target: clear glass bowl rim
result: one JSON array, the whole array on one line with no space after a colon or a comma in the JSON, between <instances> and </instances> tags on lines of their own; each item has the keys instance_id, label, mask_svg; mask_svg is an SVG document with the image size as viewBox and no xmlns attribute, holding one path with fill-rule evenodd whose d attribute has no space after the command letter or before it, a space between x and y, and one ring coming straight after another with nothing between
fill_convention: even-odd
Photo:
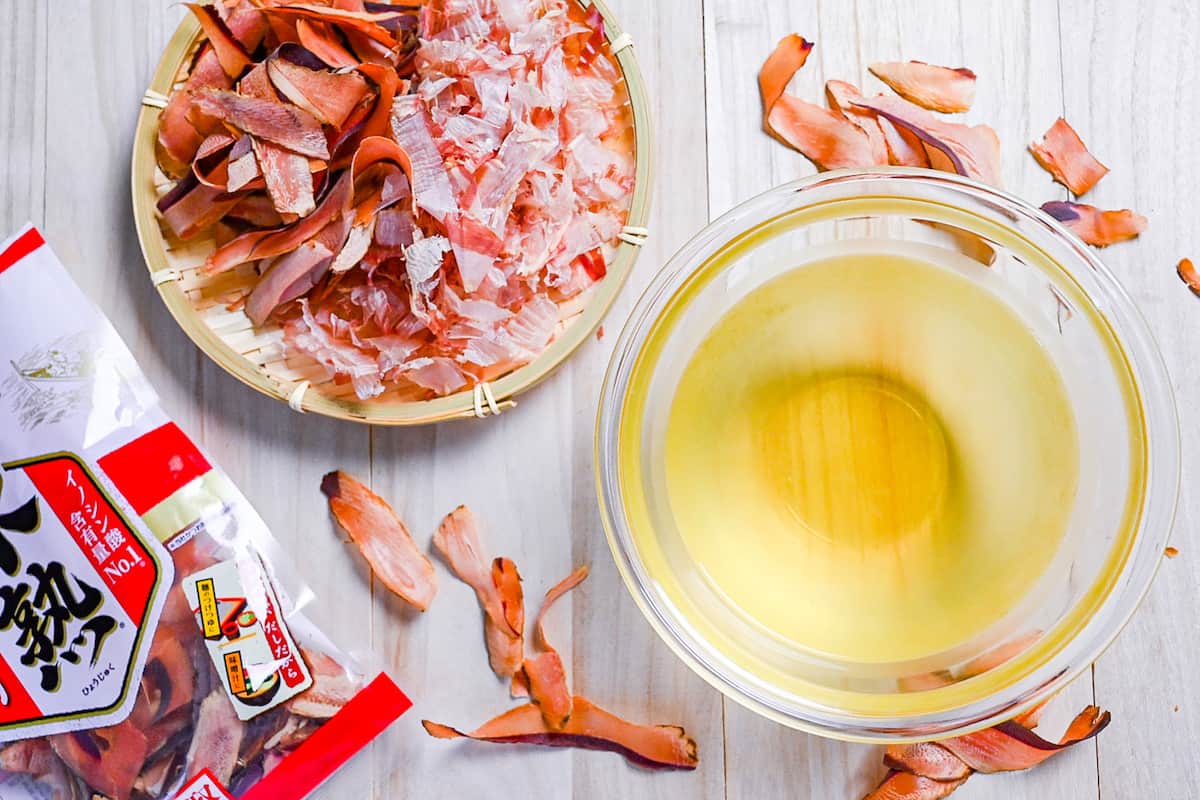
<instances>
[{"instance_id":1,"label":"clear glass bowl rim","mask_svg":"<svg viewBox=\"0 0 1200 800\"><path fill-rule=\"evenodd\" d=\"M1090 667L1126 625L1150 588L1173 524L1180 485L1180 441L1177 411L1166 366L1146 321L1123 286L1089 247L1053 218L1015 195L958 175L921 169L878 167L865 170L834 170L782 184L738 205L704 227L670 258L640 297L620 333L604 378L597 417L595 442L596 486L607 540L626 587L656 633L694 672L729 698L781 724L834 739L882 743L912 741L960 735L994 725L1048 699ZM898 197L912 196L903 189L917 181L959 194L963 207L984 204L1030 223L1069 249L1076 263L1059 263L1066 272L1089 269L1100 286L1099 296L1089 296L1110 324L1129 361L1143 408L1147 452L1146 485L1142 511L1130 554L1103 605L1061 651L1026 678L989 697L965 707L918 717L870 718L783 702L743 683L707 656L704 641L690 635L672 620L651 589L651 581L638 556L621 497L618 461L618 433L631 372L651 327L681 287L722 244L776 216L785 202L788 212L823 204L804 204L805 192L825 185L885 181Z\"/></svg>"}]
</instances>

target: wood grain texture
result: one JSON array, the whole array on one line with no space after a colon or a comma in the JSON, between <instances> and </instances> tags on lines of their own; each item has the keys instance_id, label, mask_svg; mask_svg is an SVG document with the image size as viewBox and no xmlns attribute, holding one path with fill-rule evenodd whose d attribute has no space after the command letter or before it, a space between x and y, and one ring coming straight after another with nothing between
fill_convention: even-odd
<instances>
[{"instance_id":1,"label":"wood grain texture","mask_svg":"<svg viewBox=\"0 0 1200 800\"><path fill-rule=\"evenodd\" d=\"M1150 227L1134 246L1109 248L1102 257L1127 288L1151 326L1167 363L1182 417L1183 487L1173 540L1181 555L1163 563L1149 596L1124 633L1095 666L1097 695L1114 714L1114 726L1098 739L1101 796L1106 800L1131 797L1192 798L1200 791L1200 761L1189 752L1200 737L1200 686L1195 670L1200 658L1200 549L1192 532L1200 514L1200 497L1188 488L1197 478L1200 431L1190 419L1190 406L1200 394L1200 371L1195 354L1200 307L1173 272L1178 259L1200 253L1196 231L1200 208L1195 189L1200 163L1196 131L1200 123L1200 96L1195 92L1200 70L1195 58L1179 57L1200 45L1200 11L1194 3L1155 3L1151 14L1119 2L1062 0L1063 51L1070 54L1072 72L1088 80L1064 80L1067 117L1078 124L1085 140L1113 171L1085 199L1104 208L1134 208L1150 217Z\"/></svg>"},{"instance_id":2,"label":"wood grain texture","mask_svg":"<svg viewBox=\"0 0 1200 800\"><path fill-rule=\"evenodd\" d=\"M1198 307L1172 273L1178 257L1197 254L1193 230L1200 213L1193 186L1200 172L1200 67L1192 56L1200 42L1200 9L1184 1L1138 5L1117 0L821 0L817 2L710 0L610 0L634 40L654 103L657 144L652 236L599 341L589 342L557 375L500 418L405 431L372 429L297 415L241 386L203 359L170 318L144 276L128 203L128 156L137 104L163 46L184 10L161 0L1 2L7 24L0 32L0 221L7 232L29 219L38 223L80 284L104 308L140 359L171 413L213 453L292 551L322 601L310 611L340 638L357 643L398 678L418 703L362 760L318 792L322 798L562 798L687 798L746 800L859 797L881 773L878 748L824 741L775 726L724 700L677 661L654 635L621 585L604 540L595 503L592 440L599 385L621 322L656 269L707 220L770 186L814 171L807 161L762 134L755 75L777 39L795 30L818 42L817 51L792 87L803 97L818 100L829 76L855 81L871 92L884 90L865 70L872 61L914 58L972 68L980 75L978 103L967 118L995 125L1003 142L1006 187L1035 202L1067 196L1023 151L1062 112L1113 171L1087 199L1105 207L1134 207L1152 219L1141 241L1103 254L1147 315L1164 351L1181 405L1200 394L1200 369L1192 355ZM631 769L613 755L430 741L419 729L420 717L469 726L510 705L504 688L487 669L479 611L472 593L439 566L440 595L427 615L408 611L373 583L367 568L330 522L317 487L322 473L337 466L355 472L395 504L424 546L442 515L464 501L476 509L490 553L511 556L521 568L531 614L546 588L582 562L592 564L593 576L551 617L549 631L570 665L575 688L616 711L649 722L682 722L701 744L702 766L696 773L663 775ZM1200 502L1185 493L1174 540L1182 555L1164 565L1144 608L1095 670L1095 694L1114 714L1114 724L1098 739L1028 774L975 778L954 797L965 800L1183 798L1200 791L1200 765L1190 743L1200 739L1200 687L1192 666L1200 661L1200 554L1188 533ZM1044 726L1053 735L1094 693L1086 677L1055 702ZM1185 481L1195 476L1200 433L1184 424Z\"/></svg>"},{"instance_id":3,"label":"wood grain texture","mask_svg":"<svg viewBox=\"0 0 1200 800\"><path fill-rule=\"evenodd\" d=\"M124 339L130 344L159 393L180 422L200 436L206 417L197 401L201 360L195 348L175 335L176 326L147 280L126 267L143 263L128 207L131 138L136 120L124 109L136 108L161 48L178 22L180 9L156 5L141 8L132 4L94 5L65 1L42 4L55 43L45 52L44 127L35 131L43 140L44 156L39 153L39 170L43 175L44 210L38 209L44 234L84 290L105 310ZM18 85L5 76L5 86Z\"/></svg>"},{"instance_id":4,"label":"wood grain texture","mask_svg":"<svg viewBox=\"0 0 1200 800\"><path fill-rule=\"evenodd\" d=\"M5 89L0 92L0 171L5 183L0 189L0 218L5 236L28 221L41 222L44 207L46 98L47 94L46 69L48 57L47 42L47 9L41 4L10 4L6 9L6 24L0 30L0 73L3 77Z\"/></svg>"}]
</instances>

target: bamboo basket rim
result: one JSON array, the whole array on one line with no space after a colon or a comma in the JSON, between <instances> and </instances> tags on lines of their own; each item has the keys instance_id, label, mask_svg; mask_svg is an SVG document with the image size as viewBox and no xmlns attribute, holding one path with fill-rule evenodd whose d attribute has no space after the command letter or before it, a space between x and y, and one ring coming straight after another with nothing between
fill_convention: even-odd
<instances>
[{"instance_id":1,"label":"bamboo basket rim","mask_svg":"<svg viewBox=\"0 0 1200 800\"><path fill-rule=\"evenodd\" d=\"M135 227L146 266L160 296L177 324L206 356L242 383L303 413L310 412L338 419L387 426L408 426L495 415L516 405L514 398L547 378L593 335L628 280L645 236L623 236L602 282L591 288L582 311L561 321L563 328L545 351L533 361L491 381L451 395L425 400L380 399L363 401L355 397L331 397L309 388L307 381L281 381L225 341L202 320L181 286L171 278L173 273L155 205L156 143L161 104L144 101L137 119L131 159L131 190ZM634 133L635 183L625 228L645 232L651 197L653 140L647 91L629 34L624 32L603 0L576 0L584 9L594 5L604 20L605 32L629 95ZM169 97L186 60L198 45L202 29L191 14L181 22L163 52L145 97L149 99Z\"/></svg>"}]
</instances>

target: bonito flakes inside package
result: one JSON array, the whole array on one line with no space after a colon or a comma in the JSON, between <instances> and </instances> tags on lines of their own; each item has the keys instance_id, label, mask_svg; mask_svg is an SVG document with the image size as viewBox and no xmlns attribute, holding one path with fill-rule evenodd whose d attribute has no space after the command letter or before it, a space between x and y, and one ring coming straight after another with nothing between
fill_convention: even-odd
<instances>
[{"instance_id":1,"label":"bonito flakes inside package","mask_svg":"<svg viewBox=\"0 0 1200 800\"><path fill-rule=\"evenodd\" d=\"M157 397L110 323L84 296L35 229L29 228L0 247L0 797L4 800L224 800L300 800L408 709L410 702L386 674L367 672L316 628L301 609L312 597L258 515L232 483L160 409Z\"/></svg>"}]
</instances>

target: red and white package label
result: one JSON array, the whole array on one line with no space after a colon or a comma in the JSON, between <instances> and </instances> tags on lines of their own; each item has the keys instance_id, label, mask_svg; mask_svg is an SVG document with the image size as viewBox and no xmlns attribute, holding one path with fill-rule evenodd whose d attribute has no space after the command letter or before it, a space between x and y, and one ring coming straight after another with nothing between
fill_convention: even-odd
<instances>
[{"instance_id":1,"label":"red and white package label","mask_svg":"<svg viewBox=\"0 0 1200 800\"><path fill-rule=\"evenodd\" d=\"M153 632L175 570L164 548L85 460L71 453L54 453L0 464L0 740L39 736L118 723L130 715Z\"/></svg>"},{"instance_id":2,"label":"red and white package label","mask_svg":"<svg viewBox=\"0 0 1200 800\"><path fill-rule=\"evenodd\" d=\"M201 772L185 785L176 796L174 800L233 800L230 794L213 776L210 771L206 769Z\"/></svg>"}]
</instances>

